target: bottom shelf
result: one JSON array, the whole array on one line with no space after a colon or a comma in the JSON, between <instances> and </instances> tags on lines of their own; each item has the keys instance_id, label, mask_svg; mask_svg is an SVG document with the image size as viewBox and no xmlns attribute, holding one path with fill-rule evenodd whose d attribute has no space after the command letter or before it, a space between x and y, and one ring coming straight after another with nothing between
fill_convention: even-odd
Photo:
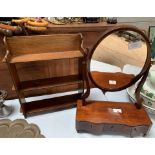
<instances>
[{"instance_id":1,"label":"bottom shelf","mask_svg":"<svg viewBox=\"0 0 155 155\"><path fill-rule=\"evenodd\" d=\"M79 92L78 94L74 94L65 96L57 97L54 98L41 100L35 101L24 103L22 105L23 110L22 108L23 112L24 111L26 116L25 117L32 115L34 115L47 112L52 112L60 110L62 110L75 107L76 106L76 102L78 98L79 99L81 95Z\"/></svg>"}]
</instances>

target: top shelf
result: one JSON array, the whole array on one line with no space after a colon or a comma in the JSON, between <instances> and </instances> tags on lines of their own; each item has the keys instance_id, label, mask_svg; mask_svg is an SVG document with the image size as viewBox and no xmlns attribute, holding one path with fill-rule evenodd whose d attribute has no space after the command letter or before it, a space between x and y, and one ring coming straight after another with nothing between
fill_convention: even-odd
<instances>
[{"instance_id":1,"label":"top shelf","mask_svg":"<svg viewBox=\"0 0 155 155\"><path fill-rule=\"evenodd\" d=\"M25 36L19 36L9 37L4 39L5 45L6 43L7 51L4 60L9 63L13 63L28 62L36 61L53 60L57 59L76 58L83 57L84 51L82 45L82 38L80 34L54 34L50 35L45 35Z\"/></svg>"},{"instance_id":2,"label":"top shelf","mask_svg":"<svg viewBox=\"0 0 155 155\"><path fill-rule=\"evenodd\" d=\"M39 61L52 60L59 59L74 58L78 58L83 56L81 52L82 51L75 50L77 51L71 51L57 52L45 53L31 54L17 55L13 55L11 58L10 56L9 63L13 63L26 62Z\"/></svg>"}]
</instances>

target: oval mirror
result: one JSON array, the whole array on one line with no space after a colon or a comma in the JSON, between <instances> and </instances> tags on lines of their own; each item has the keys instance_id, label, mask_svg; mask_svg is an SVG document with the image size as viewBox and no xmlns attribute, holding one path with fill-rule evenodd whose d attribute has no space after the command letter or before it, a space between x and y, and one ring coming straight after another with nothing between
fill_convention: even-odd
<instances>
[{"instance_id":1,"label":"oval mirror","mask_svg":"<svg viewBox=\"0 0 155 155\"><path fill-rule=\"evenodd\" d=\"M136 77L141 74L147 59L148 55L148 49L149 43L147 39L143 34L142 32L141 35L138 31L130 30L119 29L110 33L104 37L102 39L94 48L90 56L90 76L93 82L100 88L104 90L110 91L114 91L123 89L131 85Z\"/></svg>"}]
</instances>

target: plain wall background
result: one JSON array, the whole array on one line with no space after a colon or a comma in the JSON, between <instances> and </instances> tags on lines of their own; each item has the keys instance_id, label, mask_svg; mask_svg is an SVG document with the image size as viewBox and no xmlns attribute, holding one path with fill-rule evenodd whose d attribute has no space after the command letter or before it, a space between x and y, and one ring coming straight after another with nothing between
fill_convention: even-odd
<instances>
[{"instance_id":1,"label":"plain wall background","mask_svg":"<svg viewBox=\"0 0 155 155\"><path fill-rule=\"evenodd\" d=\"M147 34L148 32L149 26L155 26L155 17L118 17L117 19L119 23L122 23L134 25L146 31Z\"/></svg>"}]
</instances>

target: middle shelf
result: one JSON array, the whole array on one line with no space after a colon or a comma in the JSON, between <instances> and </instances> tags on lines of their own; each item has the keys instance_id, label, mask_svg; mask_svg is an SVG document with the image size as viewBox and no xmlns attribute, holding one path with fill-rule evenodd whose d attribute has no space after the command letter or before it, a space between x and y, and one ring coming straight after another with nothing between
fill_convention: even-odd
<instances>
[{"instance_id":1,"label":"middle shelf","mask_svg":"<svg viewBox=\"0 0 155 155\"><path fill-rule=\"evenodd\" d=\"M26 81L22 81L20 84L20 91L29 91L33 90L46 88L51 87L49 88L54 87L63 86L75 84L82 84L83 81L82 80L79 75L67 75L69 76L58 77L50 78L42 79L34 80Z\"/></svg>"}]
</instances>

